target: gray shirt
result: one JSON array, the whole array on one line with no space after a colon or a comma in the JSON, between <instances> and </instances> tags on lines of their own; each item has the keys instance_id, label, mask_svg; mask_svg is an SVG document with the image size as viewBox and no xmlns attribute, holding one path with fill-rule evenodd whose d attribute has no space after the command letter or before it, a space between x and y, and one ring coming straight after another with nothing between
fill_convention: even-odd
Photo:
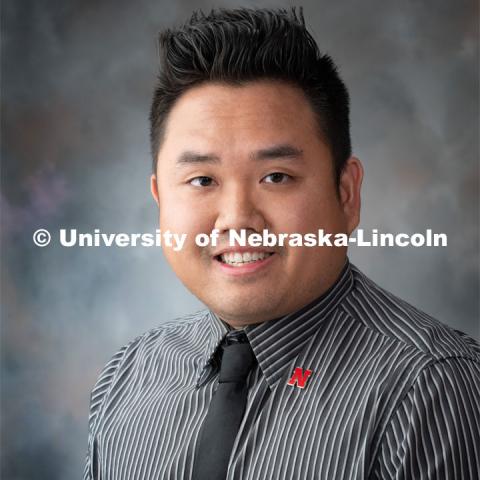
<instances>
[{"instance_id":1,"label":"gray shirt","mask_svg":"<svg viewBox=\"0 0 480 480\"><path fill-rule=\"evenodd\" d=\"M446 326L376 285L348 261L334 285L323 295L297 312L263 323L244 327L258 362L248 377L249 390L246 411L233 447L227 480L441 479L478 480L480 466L480 346L471 338ZM104 368L92 392L87 459L83 480L103 480L190 479L198 434L216 386L218 375L217 349L229 328L213 312L206 310L177 321L164 324L137 338L120 350Z\"/></svg>"}]
</instances>

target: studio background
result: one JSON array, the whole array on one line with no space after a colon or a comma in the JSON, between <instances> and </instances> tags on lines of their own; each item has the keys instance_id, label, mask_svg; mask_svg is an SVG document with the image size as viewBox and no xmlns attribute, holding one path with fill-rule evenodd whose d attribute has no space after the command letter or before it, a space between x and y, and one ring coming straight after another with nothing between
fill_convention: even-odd
<instances>
[{"instance_id":1,"label":"studio background","mask_svg":"<svg viewBox=\"0 0 480 480\"><path fill-rule=\"evenodd\" d=\"M89 395L100 369L120 347L150 328L203 307L188 293L167 265L159 248L63 248L53 243L44 249L35 247L31 236L36 229L76 228L80 232L153 232L157 226L157 209L149 190L148 110L157 69L156 34L160 29L184 21L195 8L248 6L289 7L291 2L121 1L4 1L2 5L2 190L1 202L2 285L1 367L2 479L80 479L86 451ZM332 2L307 0L302 3L306 20L321 49L334 58L351 93L352 147L365 166L361 227L388 232L424 232L426 228L449 235L447 248L351 248L350 260L380 285L451 326L479 338L478 85L478 8L475 1L384 2L380 0Z\"/></svg>"}]
</instances>

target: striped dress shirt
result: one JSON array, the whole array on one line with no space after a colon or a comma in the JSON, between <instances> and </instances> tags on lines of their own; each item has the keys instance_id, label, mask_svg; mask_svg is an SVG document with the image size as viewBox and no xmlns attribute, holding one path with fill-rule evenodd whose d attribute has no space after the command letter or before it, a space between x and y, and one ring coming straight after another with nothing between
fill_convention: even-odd
<instances>
[{"instance_id":1,"label":"striped dress shirt","mask_svg":"<svg viewBox=\"0 0 480 480\"><path fill-rule=\"evenodd\" d=\"M258 362L247 378L249 387L247 407L230 456L227 480L443 479L478 480L480 458L480 347L473 339L444 325L378 286L348 261L335 284L322 296L293 314L244 328ZM123 347L104 368L91 394L88 447L84 480L111 480L190 479L198 435L218 380L217 348L230 328L212 312L206 310L153 329Z\"/></svg>"}]
</instances>

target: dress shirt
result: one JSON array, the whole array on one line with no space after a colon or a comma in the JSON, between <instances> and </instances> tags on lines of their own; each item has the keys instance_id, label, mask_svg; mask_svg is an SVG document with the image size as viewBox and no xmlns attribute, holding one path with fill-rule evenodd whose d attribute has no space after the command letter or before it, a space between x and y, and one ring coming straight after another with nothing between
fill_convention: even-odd
<instances>
[{"instance_id":1,"label":"dress shirt","mask_svg":"<svg viewBox=\"0 0 480 480\"><path fill-rule=\"evenodd\" d=\"M317 480L405 479L478 480L480 459L480 346L468 336L448 327L378 286L347 260L340 276L327 292L298 311L267 322L246 326L245 330L257 361L248 378L248 396L246 410L233 446L226 480ZM199 432L218 380L217 348L230 328L209 309L175 321L163 324L138 337L118 351L102 371L91 395L88 448L84 480L190 480Z\"/></svg>"}]
</instances>

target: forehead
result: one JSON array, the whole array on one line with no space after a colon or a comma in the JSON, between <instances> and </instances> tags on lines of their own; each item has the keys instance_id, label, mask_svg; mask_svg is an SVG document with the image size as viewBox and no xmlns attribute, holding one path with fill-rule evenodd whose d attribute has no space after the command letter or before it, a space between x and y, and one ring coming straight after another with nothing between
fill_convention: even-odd
<instances>
[{"instance_id":1,"label":"forehead","mask_svg":"<svg viewBox=\"0 0 480 480\"><path fill-rule=\"evenodd\" d=\"M178 99L168 116L163 144L159 153L167 151L171 153L178 148L183 148L188 145L198 148L235 149L250 148L261 148L267 144L285 142L301 144L303 149L306 143L319 140L319 129L313 110L301 89L286 83L275 81L256 81L240 86L234 86L216 83L209 83L191 88Z\"/></svg>"}]
</instances>

